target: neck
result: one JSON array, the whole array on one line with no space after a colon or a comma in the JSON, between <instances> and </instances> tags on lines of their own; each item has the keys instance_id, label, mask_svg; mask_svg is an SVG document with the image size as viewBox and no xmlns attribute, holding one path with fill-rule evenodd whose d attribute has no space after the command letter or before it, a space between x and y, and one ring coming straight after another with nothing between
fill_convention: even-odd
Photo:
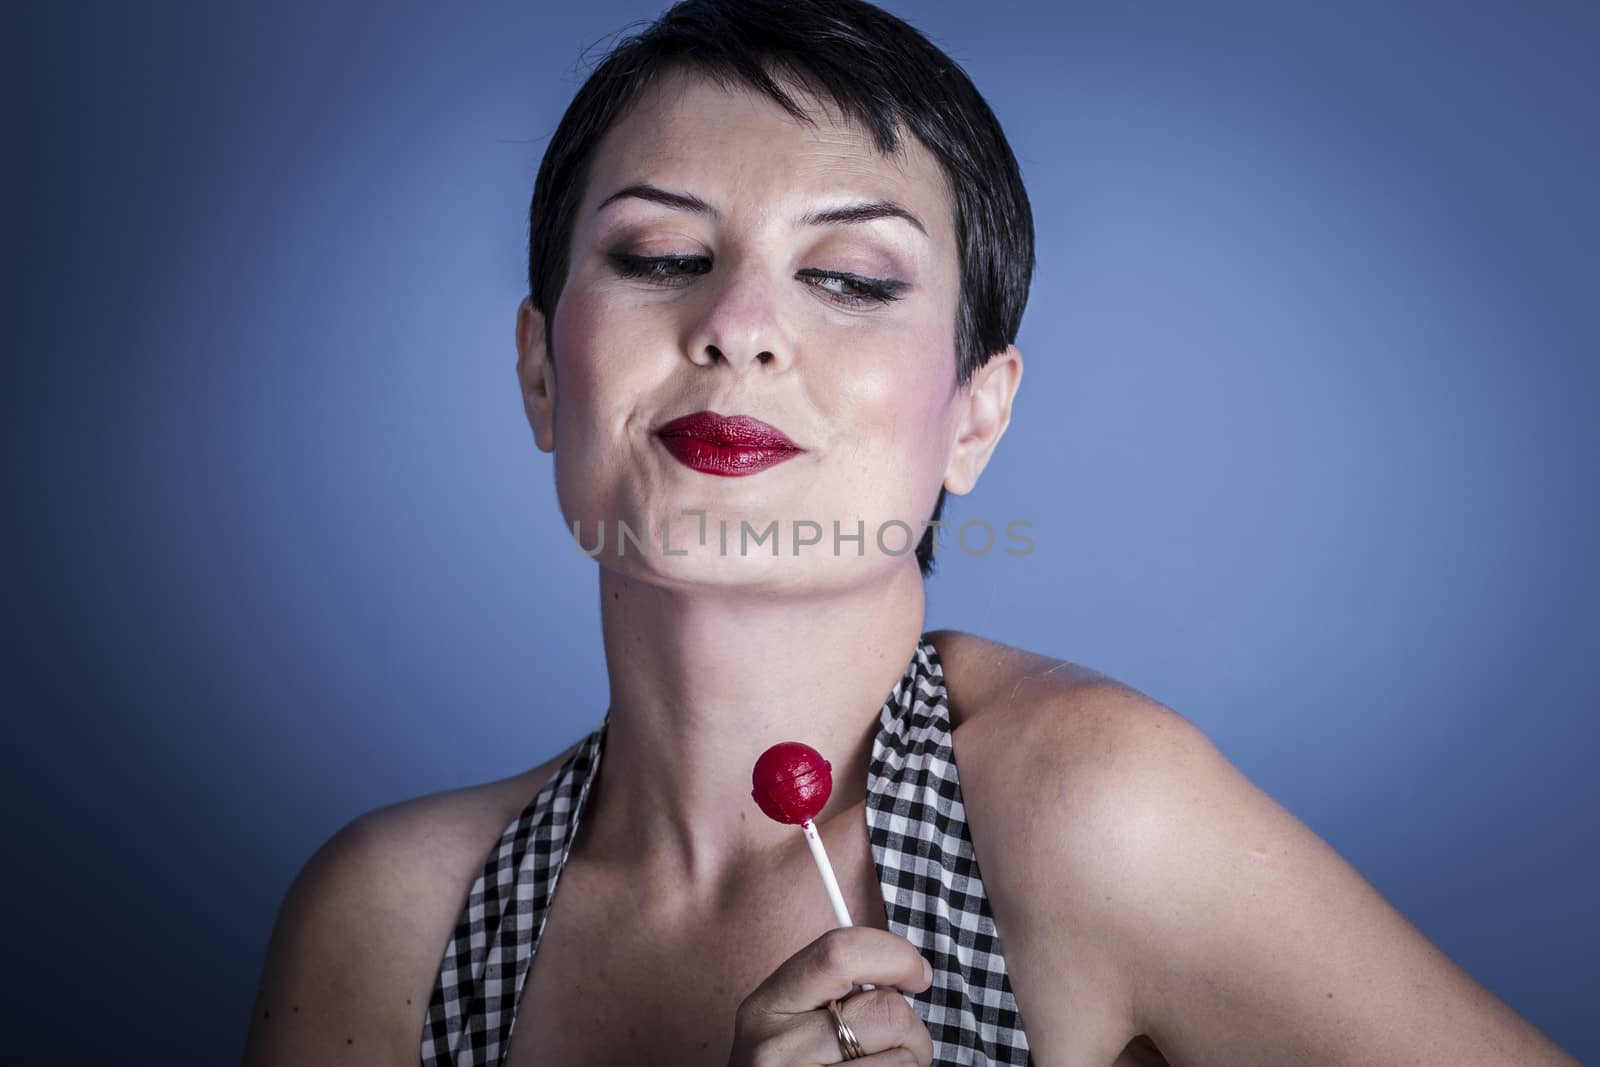
<instances>
[{"instance_id":1,"label":"neck","mask_svg":"<svg viewBox=\"0 0 1600 1067\"><path fill-rule=\"evenodd\" d=\"M880 583L798 603L792 596L667 588L601 568L602 621L611 698L604 756L584 814L583 852L592 863L623 865L661 898L703 902L722 898L752 866L801 840L799 828L777 824L762 814L751 797L751 770L761 751L783 740L803 741L832 763L833 791L816 824L864 801L871 750L884 700L906 669L922 631L926 596L915 564L896 569Z\"/></svg>"}]
</instances>

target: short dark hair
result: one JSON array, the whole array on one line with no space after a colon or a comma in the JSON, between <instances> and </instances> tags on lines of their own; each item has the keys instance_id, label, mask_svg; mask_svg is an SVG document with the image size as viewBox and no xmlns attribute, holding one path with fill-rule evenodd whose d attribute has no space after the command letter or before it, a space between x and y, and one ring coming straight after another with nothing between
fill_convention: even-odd
<instances>
[{"instance_id":1,"label":"short dark hair","mask_svg":"<svg viewBox=\"0 0 1600 1067\"><path fill-rule=\"evenodd\" d=\"M570 244L593 153L606 132L629 110L649 84L669 70L686 66L729 86L741 83L765 93L799 121L814 121L779 84L779 78L800 84L833 101L841 112L870 131L883 154L897 153L901 128L909 129L939 161L950 183L961 268L955 337L957 385L968 385L973 372L1016 340L1035 265L1032 214L1017 162L994 114L964 71L916 28L864 0L682 0L641 31L623 39L596 66L569 105L543 156L530 205L529 269L530 303L545 316L545 340L549 347L554 313L570 267ZM928 527L915 552L923 576L931 572L935 528ZM930 521L940 518L947 494L941 487Z\"/></svg>"}]
</instances>

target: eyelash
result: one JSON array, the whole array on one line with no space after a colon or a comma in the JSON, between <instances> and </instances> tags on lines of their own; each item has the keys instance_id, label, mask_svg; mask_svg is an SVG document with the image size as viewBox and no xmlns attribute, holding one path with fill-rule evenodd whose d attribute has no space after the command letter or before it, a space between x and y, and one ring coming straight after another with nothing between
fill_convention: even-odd
<instances>
[{"instance_id":1,"label":"eyelash","mask_svg":"<svg viewBox=\"0 0 1600 1067\"><path fill-rule=\"evenodd\" d=\"M847 306L857 307L886 304L900 298L900 293L907 287L907 283L898 281L879 281L848 274L808 269L800 273L807 277L841 282L858 290L857 294L842 293L827 289L820 290L836 301ZM695 264L709 264L705 257L689 256L644 257L618 253L610 257L618 273L624 277L641 279L670 286L680 284L670 279L686 278L694 275L663 273L662 268L676 265Z\"/></svg>"}]
</instances>

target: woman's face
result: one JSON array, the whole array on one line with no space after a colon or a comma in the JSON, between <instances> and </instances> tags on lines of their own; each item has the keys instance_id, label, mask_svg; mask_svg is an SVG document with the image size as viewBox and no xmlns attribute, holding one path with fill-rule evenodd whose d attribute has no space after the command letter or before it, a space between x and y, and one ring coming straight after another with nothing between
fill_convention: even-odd
<instances>
[{"instance_id":1,"label":"woman's face","mask_svg":"<svg viewBox=\"0 0 1600 1067\"><path fill-rule=\"evenodd\" d=\"M960 265L948 185L938 162L915 137L905 136L899 159L883 158L866 132L842 123L836 111L795 88L792 92L818 125L801 124L764 96L681 71L658 81L598 146L574 225L569 273L557 305L550 353L543 351L542 324L526 304L519 320L520 374L539 447L554 452L558 497L570 531L575 521L586 550L605 532L597 563L664 583L798 589L851 584L909 565L962 433L966 391L957 389L954 335ZM655 431L669 421L700 411L754 417L777 428L804 451L755 473L728 477L684 464ZM806 221L807 215L878 202L905 212L858 220ZM643 186L702 203L700 208L619 192ZM619 522L647 544L643 551L630 540L619 558Z\"/></svg>"}]
</instances>

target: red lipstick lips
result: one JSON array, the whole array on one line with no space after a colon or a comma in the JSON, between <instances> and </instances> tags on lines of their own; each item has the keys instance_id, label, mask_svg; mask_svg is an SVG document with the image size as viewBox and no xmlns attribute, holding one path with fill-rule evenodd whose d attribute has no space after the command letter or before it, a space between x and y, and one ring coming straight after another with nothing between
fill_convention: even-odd
<instances>
[{"instance_id":1,"label":"red lipstick lips","mask_svg":"<svg viewBox=\"0 0 1600 1067\"><path fill-rule=\"evenodd\" d=\"M804 451L775 427L748 416L725 417L711 411L700 411L671 421L658 428L656 433L670 453L684 465L707 474L732 477L753 474L782 462Z\"/></svg>"}]
</instances>

